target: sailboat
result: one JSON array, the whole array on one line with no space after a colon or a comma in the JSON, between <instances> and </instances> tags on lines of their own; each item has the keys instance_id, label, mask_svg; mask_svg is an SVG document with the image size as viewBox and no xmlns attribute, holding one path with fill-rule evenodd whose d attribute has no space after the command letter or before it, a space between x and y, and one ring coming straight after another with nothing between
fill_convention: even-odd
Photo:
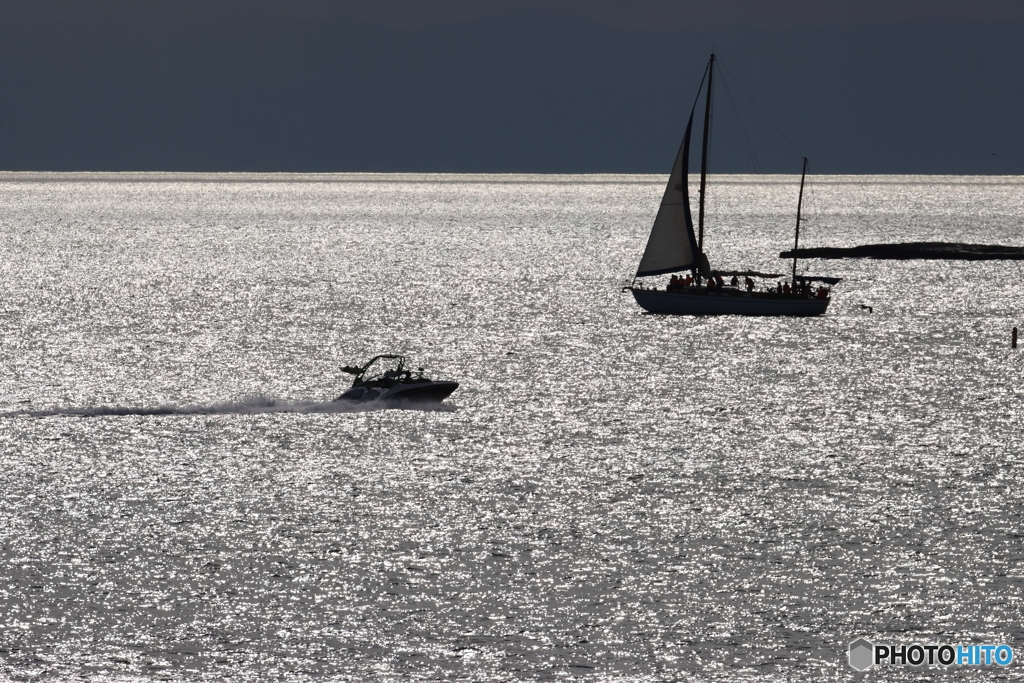
<instances>
[{"instance_id":1,"label":"sailboat","mask_svg":"<svg viewBox=\"0 0 1024 683\"><path fill-rule=\"evenodd\" d=\"M775 278L784 276L743 271L713 272L704 251L705 202L707 179L708 146L711 114L712 84L716 56L712 54L700 87L658 212L632 285L628 287L639 305L650 313L684 315L813 316L825 313L831 300L829 290L823 286L813 287L815 281L834 285L839 279L798 276L795 255L792 270L792 285L754 292L750 275ZM690 205L688 174L692 126L701 91L706 86L706 90L700 176L697 231L695 235ZM647 288L637 284L636 278L683 272L690 271L686 279L664 289ZM807 165L804 157L797 208L795 250L799 243L800 216ZM721 275L745 275L748 280L748 287L723 286Z\"/></svg>"}]
</instances>

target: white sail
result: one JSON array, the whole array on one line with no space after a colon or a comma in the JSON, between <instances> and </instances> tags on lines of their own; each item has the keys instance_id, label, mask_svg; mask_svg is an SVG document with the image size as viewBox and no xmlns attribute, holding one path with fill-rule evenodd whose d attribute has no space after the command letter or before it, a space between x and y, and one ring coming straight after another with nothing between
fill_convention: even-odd
<instances>
[{"instance_id":1,"label":"white sail","mask_svg":"<svg viewBox=\"0 0 1024 683\"><path fill-rule=\"evenodd\" d=\"M673 166L660 208L654 222L645 251L641 259L637 272L637 277L649 276L686 270L697 266L697 245L694 235L689 203L689 194L687 185L689 148L693 117L692 111L679 152Z\"/></svg>"}]
</instances>

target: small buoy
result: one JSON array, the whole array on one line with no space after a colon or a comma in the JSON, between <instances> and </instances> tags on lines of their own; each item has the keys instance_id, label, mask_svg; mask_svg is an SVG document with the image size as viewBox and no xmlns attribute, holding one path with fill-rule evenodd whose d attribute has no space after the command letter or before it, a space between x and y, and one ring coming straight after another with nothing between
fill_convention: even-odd
<instances>
[{"instance_id":1,"label":"small buoy","mask_svg":"<svg viewBox=\"0 0 1024 683\"><path fill-rule=\"evenodd\" d=\"M1018 328L1014 327L1012 330L1012 335L1011 348L1016 349L1017 347L1018 332Z\"/></svg>"}]
</instances>

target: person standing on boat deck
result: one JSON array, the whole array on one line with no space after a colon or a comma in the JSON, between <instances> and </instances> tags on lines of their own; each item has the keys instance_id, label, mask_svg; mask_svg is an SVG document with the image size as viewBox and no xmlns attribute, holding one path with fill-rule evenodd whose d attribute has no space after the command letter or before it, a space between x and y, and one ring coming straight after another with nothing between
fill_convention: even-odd
<instances>
[{"instance_id":1,"label":"person standing on boat deck","mask_svg":"<svg viewBox=\"0 0 1024 683\"><path fill-rule=\"evenodd\" d=\"M738 279L736 275L733 275L730 283L732 287L737 287L738 285Z\"/></svg>"},{"instance_id":2,"label":"person standing on boat deck","mask_svg":"<svg viewBox=\"0 0 1024 683\"><path fill-rule=\"evenodd\" d=\"M745 278L746 292L752 292L754 288L754 282L749 276Z\"/></svg>"}]
</instances>

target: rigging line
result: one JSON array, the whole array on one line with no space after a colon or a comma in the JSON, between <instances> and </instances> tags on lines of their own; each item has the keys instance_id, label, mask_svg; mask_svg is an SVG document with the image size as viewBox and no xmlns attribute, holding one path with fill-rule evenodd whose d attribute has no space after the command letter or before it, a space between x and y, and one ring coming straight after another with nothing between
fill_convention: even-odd
<instances>
[{"instance_id":1,"label":"rigging line","mask_svg":"<svg viewBox=\"0 0 1024 683\"><path fill-rule=\"evenodd\" d=\"M713 144L715 132L714 122L715 118L715 100L714 102L713 92L709 94L709 105L707 110L708 118L708 149L713 149ZM713 213L712 208L714 193L706 193L703 198L705 209L705 213L709 216ZM709 152L706 166L707 176L711 176L711 156ZM706 71L714 66L710 61Z\"/></svg>"},{"instance_id":2,"label":"rigging line","mask_svg":"<svg viewBox=\"0 0 1024 683\"><path fill-rule=\"evenodd\" d=\"M695 111L698 103L700 99L701 92L703 91L704 85L707 79L710 63L706 67L691 109L691 116L693 115L693 111ZM687 182L687 178L683 178L683 182ZM687 158L687 166L689 161Z\"/></svg>"},{"instance_id":3,"label":"rigging line","mask_svg":"<svg viewBox=\"0 0 1024 683\"><path fill-rule=\"evenodd\" d=\"M808 207L808 223L813 227L818 227L818 221L819 217L817 199L817 183L811 171L811 165L808 160L807 167L807 176L805 192L805 202Z\"/></svg>"},{"instance_id":4,"label":"rigging line","mask_svg":"<svg viewBox=\"0 0 1024 683\"><path fill-rule=\"evenodd\" d=\"M755 173L760 174L761 169L757 159L756 153L744 124L738 108L731 93L727 80L723 79L721 82L725 89L728 103L736 120L740 135L740 141L745 151Z\"/></svg>"},{"instance_id":5,"label":"rigging line","mask_svg":"<svg viewBox=\"0 0 1024 683\"><path fill-rule=\"evenodd\" d=\"M727 100L731 108L732 113L736 120L740 135L740 143L753 167L754 173L761 174L762 170L759 163L755 147L752 142L751 138L744 124L742 116L729 87L727 79L722 78L718 82L725 87ZM782 218L782 216L777 208L773 207L767 210L769 220L773 223L778 223Z\"/></svg>"},{"instance_id":6,"label":"rigging line","mask_svg":"<svg viewBox=\"0 0 1024 683\"><path fill-rule=\"evenodd\" d=\"M812 232L820 232L822 228L821 217L819 210L817 183L816 177L812 174L811 169L810 162L808 162L807 178L804 197L807 208L807 220L803 223L810 226ZM806 274L808 266L806 264L803 270ZM808 258L803 260L807 262Z\"/></svg>"},{"instance_id":7,"label":"rigging line","mask_svg":"<svg viewBox=\"0 0 1024 683\"><path fill-rule=\"evenodd\" d=\"M692 110L695 111L699 102L701 94L705 86L711 66L711 62L707 65L695 98ZM709 132L710 134L710 127Z\"/></svg>"},{"instance_id":8,"label":"rigging line","mask_svg":"<svg viewBox=\"0 0 1024 683\"><path fill-rule=\"evenodd\" d=\"M774 122L757 102L743 86L741 82L723 65L719 59L719 63L722 70L735 81L736 85L743 91L754 105L777 131L796 154L802 158L804 156L789 139L781 129Z\"/></svg>"},{"instance_id":9,"label":"rigging line","mask_svg":"<svg viewBox=\"0 0 1024 683\"><path fill-rule=\"evenodd\" d=\"M813 176L810 171L811 167L809 160L807 166L807 175L808 179L807 183L806 194L808 201L808 211L811 224L817 226L817 204L816 199L817 195L816 188L816 181L813 180Z\"/></svg>"},{"instance_id":10,"label":"rigging line","mask_svg":"<svg viewBox=\"0 0 1024 683\"><path fill-rule=\"evenodd\" d=\"M695 109L698 102L700 98L700 94L703 89L704 85L706 81L710 65L710 63L706 68L704 73L696 96L694 101L693 108Z\"/></svg>"}]
</instances>

